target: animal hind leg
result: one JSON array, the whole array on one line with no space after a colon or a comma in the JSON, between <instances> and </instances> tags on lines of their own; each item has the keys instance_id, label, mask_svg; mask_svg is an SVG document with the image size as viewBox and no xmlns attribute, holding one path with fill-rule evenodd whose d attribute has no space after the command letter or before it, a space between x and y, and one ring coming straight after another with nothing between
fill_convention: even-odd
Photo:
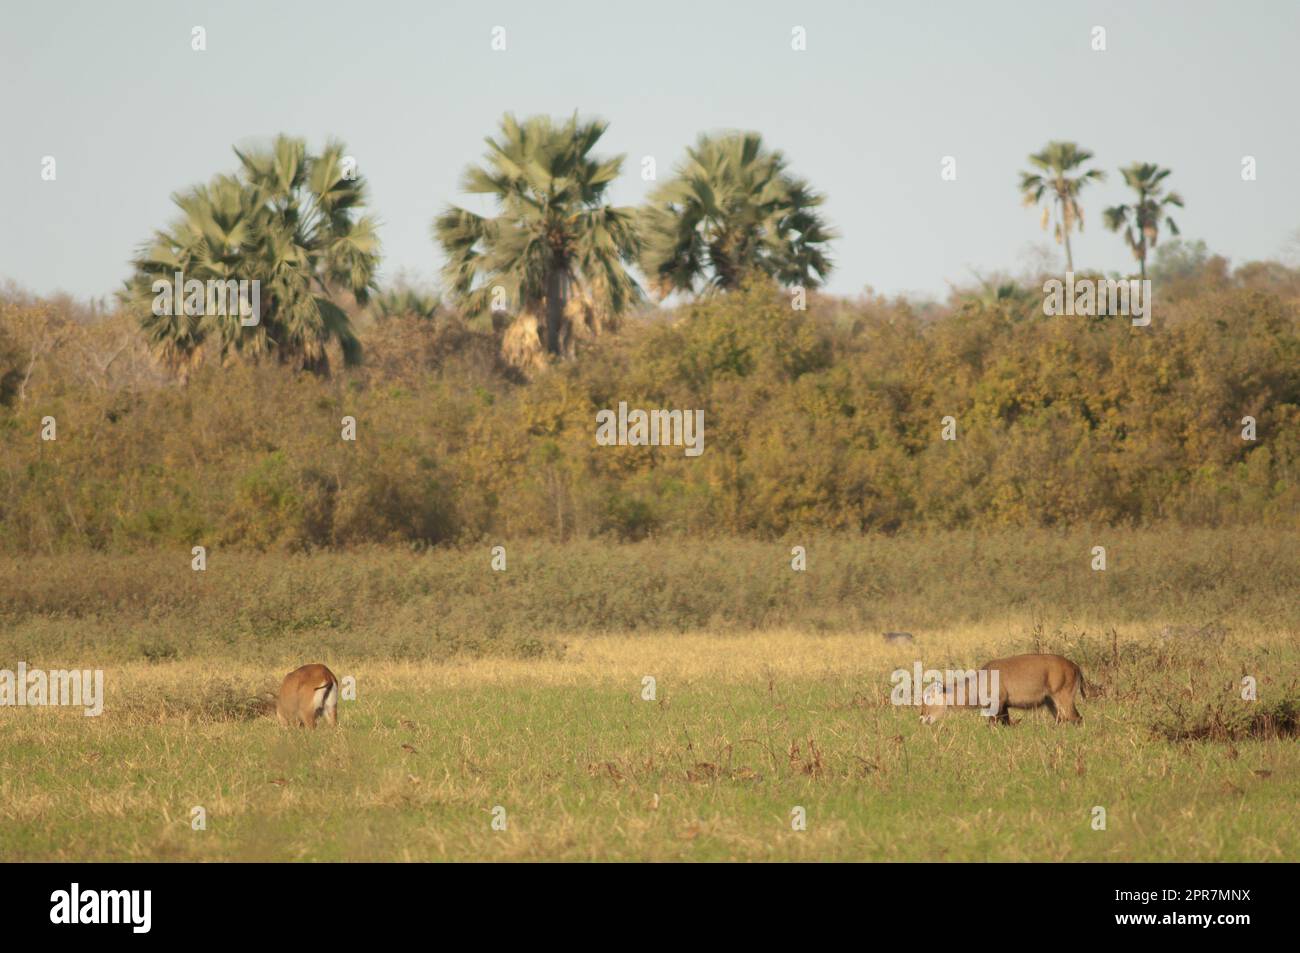
<instances>
[{"instance_id":1,"label":"animal hind leg","mask_svg":"<svg viewBox=\"0 0 1300 953\"><path fill-rule=\"evenodd\" d=\"M1057 714L1057 720L1075 723L1082 721L1082 716L1078 711L1075 704L1074 692L1065 690L1052 697L1053 706Z\"/></svg>"}]
</instances>

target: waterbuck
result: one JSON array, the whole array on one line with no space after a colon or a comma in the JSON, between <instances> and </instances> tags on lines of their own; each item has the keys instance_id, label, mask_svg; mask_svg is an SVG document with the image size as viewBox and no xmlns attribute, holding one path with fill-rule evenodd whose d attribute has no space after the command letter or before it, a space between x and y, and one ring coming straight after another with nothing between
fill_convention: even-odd
<instances>
[{"instance_id":1,"label":"waterbuck","mask_svg":"<svg viewBox=\"0 0 1300 953\"><path fill-rule=\"evenodd\" d=\"M980 671L989 673L987 683L991 686L996 672L996 713L990 696L987 712L999 723L1010 724L1009 709L1034 709L1045 705L1052 710L1057 721L1079 722L1083 719L1076 706L1076 698L1086 698L1084 677L1078 665L1063 656L1052 654L1024 654L993 660L982 666ZM934 699L927 699L922 706L921 721L931 724L950 708L957 707L979 709L985 707L978 698L957 699L949 691Z\"/></svg>"},{"instance_id":2,"label":"waterbuck","mask_svg":"<svg viewBox=\"0 0 1300 953\"><path fill-rule=\"evenodd\" d=\"M332 672L323 664L315 663L302 666L287 675L281 684L277 705L277 719L282 726L304 726L315 729L317 720L322 715L332 727L337 724L338 681Z\"/></svg>"}]
</instances>

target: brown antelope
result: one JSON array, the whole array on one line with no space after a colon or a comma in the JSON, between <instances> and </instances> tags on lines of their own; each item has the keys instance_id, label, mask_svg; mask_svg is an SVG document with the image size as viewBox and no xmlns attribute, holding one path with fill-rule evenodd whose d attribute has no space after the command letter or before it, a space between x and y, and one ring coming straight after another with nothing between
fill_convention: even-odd
<instances>
[{"instance_id":1,"label":"brown antelope","mask_svg":"<svg viewBox=\"0 0 1300 953\"><path fill-rule=\"evenodd\" d=\"M277 719L282 726L304 726L315 729L317 720L323 714L326 721L333 727L337 724L338 681L332 672L323 664L315 663L302 666L285 676L280 688L277 706Z\"/></svg>"},{"instance_id":2,"label":"brown antelope","mask_svg":"<svg viewBox=\"0 0 1300 953\"><path fill-rule=\"evenodd\" d=\"M1032 709L1045 705L1052 710L1057 721L1079 722L1083 719L1076 706L1076 698L1086 698L1084 677L1078 665L1063 656L1051 654L1027 654L992 660L981 667L981 671L997 674L997 708L993 715L991 697L989 712L998 723L1010 724L1009 709ZM948 692L922 705L922 722L932 723L951 707L980 708L981 704L978 699L968 698L963 705Z\"/></svg>"}]
</instances>

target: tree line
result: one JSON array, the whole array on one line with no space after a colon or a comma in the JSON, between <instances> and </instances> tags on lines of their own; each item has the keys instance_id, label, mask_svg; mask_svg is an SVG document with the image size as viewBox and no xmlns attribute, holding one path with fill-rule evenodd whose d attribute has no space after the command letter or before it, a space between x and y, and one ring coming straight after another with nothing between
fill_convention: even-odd
<instances>
[{"instance_id":1,"label":"tree line","mask_svg":"<svg viewBox=\"0 0 1300 953\"><path fill-rule=\"evenodd\" d=\"M0 289L0 551L22 552L194 545L302 549L400 543L417 547L531 537L546 539L882 532L1033 526L1300 524L1300 270L1274 261L1237 265L1175 235L1164 168L1130 165L1136 200L1105 212L1161 289L1159 314L1149 329L1103 318L1045 319L1039 277L989 279L936 303L867 294L849 301L816 290L833 267L821 196L753 133L702 136L642 208L612 208L604 197L623 160L593 155L605 125L577 119L505 119L483 162L466 170L464 188L496 196L495 216L446 207L431 226L448 259L439 294L374 283L380 250L374 221L365 214L366 185L340 142L312 155L301 141L282 137L265 150L239 150L239 170L176 196L182 214L140 251L116 311ZM705 452L693 458L667 447L597 445L595 415L620 404L703 411ZM1102 176L1076 144L1054 143L1032 159L1020 193L1056 217L1061 244L1082 224L1081 190ZM202 279L260 278L266 291L259 325L241 326L238 315L155 314L153 280L179 272ZM806 290L806 308L792 308L791 285ZM642 307L646 295L668 299L661 309Z\"/></svg>"},{"instance_id":2,"label":"tree line","mask_svg":"<svg viewBox=\"0 0 1300 953\"><path fill-rule=\"evenodd\" d=\"M613 206L607 189L622 172L624 157L595 154L608 125L603 120L534 116L521 120L507 114L480 162L465 169L460 186L465 193L491 196L496 214L484 216L451 204L435 217L430 233L445 257L440 296L375 285L381 250L374 218L365 213L368 185L341 143L333 141L313 155L303 140L280 136L267 148L236 152L240 169L172 196L181 213L137 251L122 296L165 366L184 379L208 352L219 361L270 355L299 369L328 374L332 349L350 366L362 358L350 315L368 304L381 314L416 313L432 317L446 304L464 318L503 325L503 351L515 366L541 366L549 358L574 355L579 343L610 330L648 297L699 296L732 291L751 273L788 287L818 289L834 268L830 250L836 234L821 212L826 196L793 172L781 151L768 147L755 131L702 135L640 208ZM1040 204L1072 271L1071 232L1084 227L1080 191L1105 173L1087 166L1093 154L1071 142L1054 141L1029 158L1034 170L1021 173L1020 192L1026 204ZM1107 227L1123 232L1143 275L1161 225L1178 235L1167 208L1182 205L1181 196L1163 189L1169 171L1151 163L1136 163L1121 170L1136 199L1105 210ZM159 285L179 274L198 282L258 279L263 302L257 325L249 327L235 314L155 308Z\"/></svg>"},{"instance_id":3,"label":"tree line","mask_svg":"<svg viewBox=\"0 0 1300 953\"><path fill-rule=\"evenodd\" d=\"M356 330L367 356L364 365L327 376L295 371L272 360L201 365L182 388L159 370L129 312L83 321L48 301L0 300L0 551L126 550L160 546L307 550L373 544L499 544L519 539L702 537L800 538L816 532L895 533L965 528L1268 525L1300 529L1300 271L1271 261L1232 268L1194 245L1163 245L1152 268L1167 291L1149 329L1107 318L1044 318L1036 288L1008 281L963 289L941 306L870 296L848 301L815 292L799 312L775 279L751 276L733 291L678 304L661 320L630 320L620 333L591 340L581 357L527 378L502 359L499 333L449 313L435 322L415 314L363 319ZM624 401L639 408L701 409L704 453L690 458L678 447L600 446L595 438L597 414ZM57 422L57 440L40 439L46 417ZM355 441L344 439L345 417L355 421Z\"/></svg>"}]
</instances>

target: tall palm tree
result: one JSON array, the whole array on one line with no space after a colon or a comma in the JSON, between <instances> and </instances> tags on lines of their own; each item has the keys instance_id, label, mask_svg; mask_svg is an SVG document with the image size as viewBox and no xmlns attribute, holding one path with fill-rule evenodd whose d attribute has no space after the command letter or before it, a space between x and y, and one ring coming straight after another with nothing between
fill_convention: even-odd
<instances>
[{"instance_id":1,"label":"tall palm tree","mask_svg":"<svg viewBox=\"0 0 1300 953\"><path fill-rule=\"evenodd\" d=\"M468 193L492 195L498 211L495 217L484 217L459 207L448 207L433 222L433 234L448 259L443 270L444 285L466 313L476 317L492 310L498 287L519 314L544 315L544 350L553 355L562 355L564 323L571 320L570 301L590 302L616 316L641 296L640 288L627 270L639 251L633 209L608 205L604 193L621 170L623 156L600 159L589 154L608 127L602 120L581 121L576 115L560 123L545 116L533 116L521 123L508 113L501 121L498 138L490 138L483 165L467 167L461 187Z\"/></svg>"},{"instance_id":2,"label":"tall palm tree","mask_svg":"<svg viewBox=\"0 0 1300 953\"><path fill-rule=\"evenodd\" d=\"M256 195L233 176L220 175L206 185L199 185L171 197L183 213L167 228L156 232L152 242L142 247L130 263L134 270L122 294L125 304L139 315L139 322L151 349L173 370L185 376L201 357L203 347L217 320L205 314L187 314L181 309L161 311L155 308L154 282L158 279L171 283L178 272L183 279L218 280L248 278L255 269L251 262L256 242L253 236L258 215Z\"/></svg>"},{"instance_id":3,"label":"tall palm tree","mask_svg":"<svg viewBox=\"0 0 1300 953\"><path fill-rule=\"evenodd\" d=\"M652 193L640 219L643 243L642 268L658 292L693 291L700 285L720 290L734 289L748 270L765 273L785 285L816 287L832 270L827 244L836 236L816 211L825 198L789 172L782 152L766 149L759 133L736 132L714 136L702 135L670 179Z\"/></svg>"},{"instance_id":4,"label":"tall palm tree","mask_svg":"<svg viewBox=\"0 0 1300 953\"><path fill-rule=\"evenodd\" d=\"M1070 234L1073 229L1083 230L1083 213L1078 201L1080 190L1091 181L1104 181L1106 173L1096 169L1082 170L1082 166L1093 158L1093 152L1079 148L1075 142L1051 141L1042 151L1029 157L1030 162L1039 171L1021 172L1020 190L1025 206L1038 205L1046 195L1049 203L1043 207L1042 228L1046 228L1050 220L1055 219L1054 233L1057 242L1064 244L1067 260L1067 271L1073 271Z\"/></svg>"},{"instance_id":5,"label":"tall palm tree","mask_svg":"<svg viewBox=\"0 0 1300 953\"><path fill-rule=\"evenodd\" d=\"M1121 170L1127 185L1137 193L1137 199L1132 205L1124 204L1105 209L1106 226L1117 233L1123 227L1126 241L1140 265L1141 277L1145 280L1145 268L1148 251L1157 244L1160 220L1162 215L1171 235L1179 236L1177 225L1167 211L1168 206L1183 207L1183 201L1177 192L1164 193L1162 183L1172 170L1160 168L1157 164L1136 162Z\"/></svg>"},{"instance_id":6,"label":"tall palm tree","mask_svg":"<svg viewBox=\"0 0 1300 953\"><path fill-rule=\"evenodd\" d=\"M236 354L272 355L279 360L316 373L329 373L327 344L337 341L348 365L360 360L360 346L345 310L334 300L343 292L364 304L373 285L379 250L374 219L358 214L365 203L365 180L344 168L344 145L331 141L319 156L308 155L304 141L280 135L268 148L236 153L242 169L172 196L182 214L138 251L122 298L140 313L140 323L152 346L173 366L185 369L197 361L205 345L212 344L224 360ZM172 281L176 271L187 281L257 280L260 286L259 322L245 327L238 312L228 308L196 315L160 313L153 306L155 280Z\"/></svg>"}]
</instances>

